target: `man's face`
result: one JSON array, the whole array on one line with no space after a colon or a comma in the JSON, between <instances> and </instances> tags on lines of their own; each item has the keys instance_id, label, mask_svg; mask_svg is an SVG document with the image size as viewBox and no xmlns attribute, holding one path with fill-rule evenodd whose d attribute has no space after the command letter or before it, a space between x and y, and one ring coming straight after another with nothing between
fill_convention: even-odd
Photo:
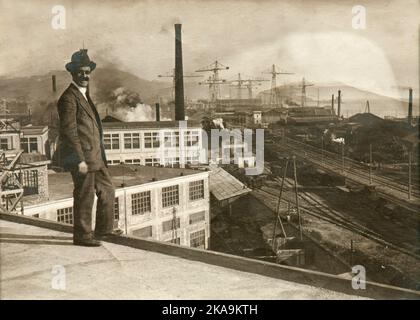
<instances>
[{"instance_id":1,"label":"man's face","mask_svg":"<svg viewBox=\"0 0 420 320\"><path fill-rule=\"evenodd\" d=\"M77 71L72 74L73 80L75 83L81 87L87 87L89 82L89 78L90 76L91 70L89 66L82 66L84 67L80 67Z\"/></svg>"}]
</instances>

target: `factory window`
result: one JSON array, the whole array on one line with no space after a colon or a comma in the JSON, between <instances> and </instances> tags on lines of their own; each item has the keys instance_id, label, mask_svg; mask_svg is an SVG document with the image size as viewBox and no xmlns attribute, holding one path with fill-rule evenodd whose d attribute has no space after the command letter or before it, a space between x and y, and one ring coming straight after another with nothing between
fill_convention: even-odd
<instances>
[{"instance_id":1,"label":"factory window","mask_svg":"<svg viewBox=\"0 0 420 320\"><path fill-rule=\"evenodd\" d=\"M147 226L149 227L146 227L138 229L132 231L132 235L138 237L144 238L148 238L152 237L153 233L152 230L152 226Z\"/></svg>"},{"instance_id":2,"label":"factory window","mask_svg":"<svg viewBox=\"0 0 420 320\"><path fill-rule=\"evenodd\" d=\"M24 150L25 153L30 153L39 151L38 150L38 145L37 138L35 137L25 138L25 137L21 139L21 149Z\"/></svg>"},{"instance_id":3,"label":"factory window","mask_svg":"<svg viewBox=\"0 0 420 320\"><path fill-rule=\"evenodd\" d=\"M26 170L21 173L21 180L23 187L25 196L28 195L38 194L38 171L36 170Z\"/></svg>"},{"instance_id":4,"label":"factory window","mask_svg":"<svg viewBox=\"0 0 420 320\"><path fill-rule=\"evenodd\" d=\"M65 208L59 209L57 211L57 221L60 222L67 224L73 224L73 207L69 207Z\"/></svg>"},{"instance_id":5,"label":"factory window","mask_svg":"<svg viewBox=\"0 0 420 320\"><path fill-rule=\"evenodd\" d=\"M121 163L120 160L107 160L107 163L111 165L117 165Z\"/></svg>"},{"instance_id":6,"label":"factory window","mask_svg":"<svg viewBox=\"0 0 420 320\"><path fill-rule=\"evenodd\" d=\"M201 211L201 212L194 213L189 216L189 224L195 224L205 220L205 211Z\"/></svg>"},{"instance_id":7,"label":"factory window","mask_svg":"<svg viewBox=\"0 0 420 320\"><path fill-rule=\"evenodd\" d=\"M162 223L162 231L165 232L166 232L181 228L180 227L180 218L178 217L179 218L169 220Z\"/></svg>"},{"instance_id":8,"label":"factory window","mask_svg":"<svg viewBox=\"0 0 420 320\"><path fill-rule=\"evenodd\" d=\"M185 146L189 147L192 146L197 146L199 142L199 133L196 131L186 131L184 135L184 140Z\"/></svg>"},{"instance_id":9,"label":"factory window","mask_svg":"<svg viewBox=\"0 0 420 320\"><path fill-rule=\"evenodd\" d=\"M198 230L200 231L190 233L190 245L191 247L200 248L205 248L205 231L204 229L202 230Z\"/></svg>"},{"instance_id":10,"label":"factory window","mask_svg":"<svg viewBox=\"0 0 420 320\"><path fill-rule=\"evenodd\" d=\"M148 166L159 166L160 164L160 159L156 158L147 158L149 159L145 159L145 165Z\"/></svg>"},{"instance_id":11,"label":"factory window","mask_svg":"<svg viewBox=\"0 0 420 320\"><path fill-rule=\"evenodd\" d=\"M185 159L186 164L197 164L199 163L199 159L198 156L187 156Z\"/></svg>"},{"instance_id":12,"label":"factory window","mask_svg":"<svg viewBox=\"0 0 420 320\"><path fill-rule=\"evenodd\" d=\"M168 241L167 242L175 244L180 245L180 237L179 237L175 239L172 239Z\"/></svg>"},{"instance_id":13,"label":"factory window","mask_svg":"<svg viewBox=\"0 0 420 320\"><path fill-rule=\"evenodd\" d=\"M204 197L204 180L199 180L197 181L193 181L189 183L189 198L190 200L194 200L203 199Z\"/></svg>"},{"instance_id":14,"label":"factory window","mask_svg":"<svg viewBox=\"0 0 420 320\"><path fill-rule=\"evenodd\" d=\"M157 132L147 132L145 133L144 134L144 147L147 148L158 148L160 145L159 137L159 133Z\"/></svg>"},{"instance_id":15,"label":"factory window","mask_svg":"<svg viewBox=\"0 0 420 320\"><path fill-rule=\"evenodd\" d=\"M170 157L165 159L165 166L172 167L179 167L179 157Z\"/></svg>"},{"instance_id":16,"label":"factory window","mask_svg":"<svg viewBox=\"0 0 420 320\"><path fill-rule=\"evenodd\" d=\"M179 132L164 132L164 146L167 147L178 147L179 145Z\"/></svg>"},{"instance_id":17,"label":"factory window","mask_svg":"<svg viewBox=\"0 0 420 320\"><path fill-rule=\"evenodd\" d=\"M108 150L115 150L120 148L119 141L119 134L104 134L104 148Z\"/></svg>"},{"instance_id":18,"label":"factory window","mask_svg":"<svg viewBox=\"0 0 420 320\"><path fill-rule=\"evenodd\" d=\"M162 188L162 205L164 208L167 207L180 204L179 203L179 188L178 184L173 186L165 187Z\"/></svg>"},{"instance_id":19,"label":"factory window","mask_svg":"<svg viewBox=\"0 0 420 320\"><path fill-rule=\"evenodd\" d=\"M115 197L114 206L114 228L118 228L119 216L119 198L117 197Z\"/></svg>"},{"instance_id":20,"label":"factory window","mask_svg":"<svg viewBox=\"0 0 420 320\"><path fill-rule=\"evenodd\" d=\"M10 149L9 144L9 139L7 138L0 138L0 149L3 150L8 150Z\"/></svg>"},{"instance_id":21,"label":"factory window","mask_svg":"<svg viewBox=\"0 0 420 320\"><path fill-rule=\"evenodd\" d=\"M124 133L124 148L127 149L139 149L140 147L140 134L138 133Z\"/></svg>"},{"instance_id":22,"label":"factory window","mask_svg":"<svg viewBox=\"0 0 420 320\"><path fill-rule=\"evenodd\" d=\"M123 163L127 164L131 164L140 165L140 159L127 159L123 161L125 162Z\"/></svg>"},{"instance_id":23,"label":"factory window","mask_svg":"<svg viewBox=\"0 0 420 320\"><path fill-rule=\"evenodd\" d=\"M147 191L143 192L132 194L132 215L141 215L151 211L151 195L150 191Z\"/></svg>"}]
</instances>

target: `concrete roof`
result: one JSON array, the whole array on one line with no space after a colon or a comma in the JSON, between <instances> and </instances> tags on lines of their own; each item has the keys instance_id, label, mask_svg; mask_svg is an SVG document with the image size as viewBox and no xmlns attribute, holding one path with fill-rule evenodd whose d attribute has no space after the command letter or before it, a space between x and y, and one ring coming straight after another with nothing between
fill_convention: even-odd
<instances>
[{"instance_id":1,"label":"concrete roof","mask_svg":"<svg viewBox=\"0 0 420 320\"><path fill-rule=\"evenodd\" d=\"M356 299L360 297L349 295L307 285L240 271L163 254L105 242L101 247L92 248L73 246L71 234L8 221L0 220L0 281L0 295L2 299ZM52 289L55 266L64 266L66 283L65 290Z\"/></svg>"},{"instance_id":2,"label":"concrete roof","mask_svg":"<svg viewBox=\"0 0 420 320\"><path fill-rule=\"evenodd\" d=\"M175 168L156 167L133 165L115 165L108 168L111 175L113 183L116 188L121 188L123 181L126 187L128 187L153 182L153 177L157 181L166 180L182 176L180 175L186 176L203 173L203 171L198 170ZM49 195L49 200L56 200L65 199L73 196L73 184L70 172L63 172L61 173L51 173L48 175Z\"/></svg>"},{"instance_id":3,"label":"concrete roof","mask_svg":"<svg viewBox=\"0 0 420 320\"><path fill-rule=\"evenodd\" d=\"M211 168L210 175L210 191L217 200L220 201L245 194L251 191L241 182L233 176L220 167Z\"/></svg>"},{"instance_id":4,"label":"concrete roof","mask_svg":"<svg viewBox=\"0 0 420 320\"><path fill-rule=\"evenodd\" d=\"M105 130L108 129L120 130L125 129L133 129L131 130L140 129L173 129L179 127L179 121L141 121L139 122L103 122L102 125ZM187 127L201 128L201 124L190 120L191 121L187 121Z\"/></svg>"}]
</instances>

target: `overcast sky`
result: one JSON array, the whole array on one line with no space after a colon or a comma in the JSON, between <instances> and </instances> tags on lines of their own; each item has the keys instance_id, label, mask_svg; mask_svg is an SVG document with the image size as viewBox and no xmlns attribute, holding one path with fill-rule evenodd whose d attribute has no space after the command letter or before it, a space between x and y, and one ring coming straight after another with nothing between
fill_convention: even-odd
<instances>
[{"instance_id":1,"label":"overcast sky","mask_svg":"<svg viewBox=\"0 0 420 320\"><path fill-rule=\"evenodd\" d=\"M305 1L292 0L262 1L193 1L94 1L60 0L30 1L0 0L0 75L12 76L23 76L46 73L51 70L64 69L64 64L68 62L72 53L82 47L83 41L93 60L97 61L99 67L107 61L114 63L121 69L148 80L158 80L157 75L171 70L174 66L174 22L183 23L183 38L184 72L191 72L216 60L230 67L230 71L222 72L222 77L232 79L240 72L245 77L262 77L261 72L268 70L273 63L296 75L281 77L278 82L295 81L304 77L313 82L341 82L378 93L406 98L406 91L397 90L398 86L412 86L417 97L419 82L419 0L327 1L323 0ZM52 6L62 4L66 10L66 29L54 30L51 26ZM366 30L352 29L352 7L359 4L366 8Z\"/></svg>"}]
</instances>

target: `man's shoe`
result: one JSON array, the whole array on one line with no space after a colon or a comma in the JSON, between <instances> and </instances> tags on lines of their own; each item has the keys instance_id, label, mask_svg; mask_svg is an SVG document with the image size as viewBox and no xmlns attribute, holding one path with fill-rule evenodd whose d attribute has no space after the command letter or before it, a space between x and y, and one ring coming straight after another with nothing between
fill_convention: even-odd
<instances>
[{"instance_id":1,"label":"man's shoe","mask_svg":"<svg viewBox=\"0 0 420 320\"><path fill-rule=\"evenodd\" d=\"M76 245L80 246L93 247L97 247L101 246L101 242L97 240L93 239L76 239L78 240L73 240L73 244Z\"/></svg>"},{"instance_id":2,"label":"man's shoe","mask_svg":"<svg viewBox=\"0 0 420 320\"><path fill-rule=\"evenodd\" d=\"M112 236L119 236L123 234L124 233L123 230L119 229L114 229L113 231L108 233L102 234L95 234L95 239L103 239Z\"/></svg>"}]
</instances>

